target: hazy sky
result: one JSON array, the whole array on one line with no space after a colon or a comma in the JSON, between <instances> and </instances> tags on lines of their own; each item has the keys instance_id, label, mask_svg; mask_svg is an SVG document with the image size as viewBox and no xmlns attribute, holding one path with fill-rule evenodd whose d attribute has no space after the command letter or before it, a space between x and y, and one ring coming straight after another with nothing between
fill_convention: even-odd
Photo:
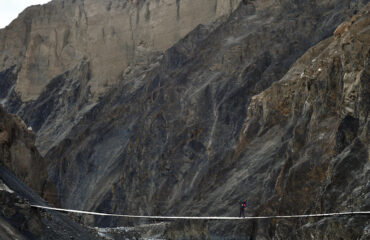
<instances>
[{"instance_id":1,"label":"hazy sky","mask_svg":"<svg viewBox=\"0 0 370 240\"><path fill-rule=\"evenodd\" d=\"M19 13L20 13L27 7L32 5L43 4L48 2L51 0L0 0L0 28L3 28L7 26L13 20L17 17Z\"/></svg>"}]
</instances>

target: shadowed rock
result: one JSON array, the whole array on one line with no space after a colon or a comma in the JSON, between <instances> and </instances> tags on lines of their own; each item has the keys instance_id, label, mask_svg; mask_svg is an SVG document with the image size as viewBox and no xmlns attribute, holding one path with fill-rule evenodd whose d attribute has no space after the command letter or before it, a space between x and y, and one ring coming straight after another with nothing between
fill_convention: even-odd
<instances>
[{"instance_id":1,"label":"shadowed rock","mask_svg":"<svg viewBox=\"0 0 370 240\"><path fill-rule=\"evenodd\" d=\"M22 108L18 113L39 130L38 144L48 160L50 178L57 186L63 207L130 214L203 216L210 215L238 216L238 201L245 199L249 202L248 215L283 215L368 209L368 168L369 124L368 119L369 99L369 17L367 1L294 1L293 0L244 1L227 19L222 19L209 25L200 25L163 53L153 54L140 64L129 66L115 81L115 87L96 101L91 100L88 86L94 71L94 64L88 59L71 70L54 78L37 100ZM190 223L175 225L168 232L169 236L185 239L197 236L226 239L296 239L324 238L328 232L330 238L366 239L369 220L364 217L349 216L341 218L291 220L266 220L236 223L232 221L205 223L194 226ZM85 217L84 222L106 226L136 224L133 220ZM182 19L181 9L184 3L179 0L180 13L175 16ZM146 18L150 20L154 16L151 10ZM134 21L143 22L140 15Z\"/></svg>"}]
</instances>

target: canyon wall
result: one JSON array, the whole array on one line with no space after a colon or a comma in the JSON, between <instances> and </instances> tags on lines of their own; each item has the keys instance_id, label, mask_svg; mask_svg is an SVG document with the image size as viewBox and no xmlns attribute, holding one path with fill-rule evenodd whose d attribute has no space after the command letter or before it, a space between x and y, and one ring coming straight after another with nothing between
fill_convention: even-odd
<instances>
[{"instance_id":1,"label":"canyon wall","mask_svg":"<svg viewBox=\"0 0 370 240\"><path fill-rule=\"evenodd\" d=\"M289 73L293 63L314 45L328 43L337 26L364 7L362 3L337 1L305 2L293 4L289 1L255 1L240 6L224 24L201 26L197 28L149 66L135 69L125 74L122 83L88 112L61 143L49 151L46 156L51 163L50 171L61 193L67 196L62 199L64 205L85 209L137 214L160 215L215 215L238 216L238 202L246 198L250 203L248 210L249 215L278 214L300 214L312 212L338 211L347 210L336 203L332 207L318 208L315 198L325 200L320 190L331 181L330 163L338 161L331 149L336 143L325 138L338 134L339 124L346 116L331 113L326 99L316 104L329 121L321 123L322 117L315 121L332 128L328 129L305 130L309 121L295 108L285 108L275 114L273 110L284 96L282 90L276 92L276 99L268 100L273 96L269 87ZM270 239L276 236L287 238L299 234L307 239L295 222L270 222L263 221L236 224L232 222L218 222L208 224L210 237L239 238L258 237ZM331 75L324 80L330 82L320 85L318 90L307 95L322 96L332 95L334 99L342 99L343 91L333 88L328 95L325 90L341 83L330 83ZM351 225L361 230L352 234L352 229L340 231L334 226L327 228L340 236L351 233L353 238L366 234L363 230L367 222L363 219ZM302 109L301 103L306 101L293 98L295 93L304 99L304 89L297 88L294 92L287 89L287 105ZM354 177L360 196L366 196L366 180L368 176L365 171ZM355 151L360 162L358 172L363 166L363 158L368 159L367 144L362 142ZM127 224L126 221L107 218L85 219L98 224ZM265 109L272 106L272 114L258 114L252 110L258 98ZM355 54L367 54L367 46L365 41L357 43L362 47L349 47ZM345 205L355 209L365 209L368 204L364 199L356 205L349 200ZM353 72L366 70L366 55L362 55L363 61L353 63L359 68ZM364 133L356 131L350 139L344 141L343 149L352 144L352 140ZM363 25L358 31L366 38L368 31ZM324 234L327 229L323 227L316 234ZM336 182L331 188L336 189L342 188ZM323 138L322 144L311 139ZM337 105L344 109L345 104L338 101ZM309 78L316 79L316 75L310 74ZM293 120L284 122L289 115ZM367 19L368 15L364 14L361 19ZM349 188L345 195L351 195ZM344 70L334 74L344 74ZM291 154L300 150L301 154ZM330 197L335 193L327 193Z\"/></svg>"},{"instance_id":2,"label":"canyon wall","mask_svg":"<svg viewBox=\"0 0 370 240\"><path fill-rule=\"evenodd\" d=\"M44 239L96 239L93 235L67 217L58 213L48 212L40 212L39 210L32 208L30 204L34 204L43 205L47 204L40 196L52 203L58 205L58 196L54 184L48 181L47 167L44 160L40 155L34 145L35 137L31 130L27 129L24 123L18 116L9 114L0 105L0 238L3 240L10 240L17 239L21 240Z\"/></svg>"},{"instance_id":3,"label":"canyon wall","mask_svg":"<svg viewBox=\"0 0 370 240\"><path fill-rule=\"evenodd\" d=\"M106 92L122 80L122 75L137 66L149 65L151 60L170 47L200 24L207 24L217 20L220 22L235 10L241 0L178 0L138 1L126 0L100 1L65 0L61 1L52 1L46 5L30 7L8 26L0 31L0 89L0 101L10 112L19 114L37 133L36 144L43 155L53 146L61 141L72 127L78 122L80 117L93 107ZM57 86L58 90L50 90Z\"/></svg>"},{"instance_id":4,"label":"canyon wall","mask_svg":"<svg viewBox=\"0 0 370 240\"><path fill-rule=\"evenodd\" d=\"M65 0L61 1L52 1L46 5L29 7L15 20L8 26L0 32L0 72L13 67L12 72L16 74L15 90L23 102L36 100L53 78L73 68L87 58L91 65L91 80L88 85L91 89L91 94L96 97L103 93L117 81L119 75L131 64L137 64L144 61L154 52L166 50L192 30L199 24L207 24L224 15L230 14L238 5L239 0L201 0L197 1L187 0L158 0L154 1L144 0L112 0L108 1L88 0Z\"/></svg>"},{"instance_id":5,"label":"canyon wall","mask_svg":"<svg viewBox=\"0 0 370 240\"><path fill-rule=\"evenodd\" d=\"M33 7L29 12L63 7L68 10L47 13L50 18L66 15L66 24L78 15L78 30L54 39L75 39L72 45L66 40L65 54L71 58L53 74L47 73L56 69L46 64L42 71L41 48L23 47L25 42L35 41L15 35L11 43L3 37L28 32L15 27L27 11L0 33L0 44L19 44L14 52L25 52L2 61L0 79L2 102L6 108L22 117L37 133L36 145L47 161L49 177L55 184L63 207L127 214L162 215L207 215L238 216L238 201L249 200L247 215L283 215L368 210L369 206L369 41L369 1L342 0L304 1L283 0L207 1L126 1L100 2L101 1L54 1L42 7ZM168 230L169 238L256 239L367 239L369 220L365 215L323 219L242 221L180 222ZM83 221L92 225L115 226L134 224L138 222L122 219L85 217ZM119 17L127 19L135 29L130 39L118 38ZM40 75L41 85L27 86L26 67L28 59L37 59L37 64L29 65L28 69ZM55 51L46 51L51 64ZM31 22L39 22L41 18L33 16ZM3 47L0 55L4 56L8 48ZM54 22L45 18L46 26ZM184 26L178 27L177 23L182 21ZM90 31L79 31L85 27Z\"/></svg>"}]
</instances>

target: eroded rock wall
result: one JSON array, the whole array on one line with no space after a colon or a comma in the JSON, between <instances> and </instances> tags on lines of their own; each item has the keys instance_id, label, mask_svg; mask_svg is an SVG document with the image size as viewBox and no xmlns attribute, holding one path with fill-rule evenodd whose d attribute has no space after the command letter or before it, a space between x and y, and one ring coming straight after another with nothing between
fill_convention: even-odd
<instances>
[{"instance_id":1,"label":"eroded rock wall","mask_svg":"<svg viewBox=\"0 0 370 240\"><path fill-rule=\"evenodd\" d=\"M337 134L336 121L341 121L342 115L334 115L333 103L336 107L348 106L335 99L342 99L341 92L333 86L340 85L334 82L345 72L330 68L330 76L322 79L316 91L309 94L320 100L317 112L326 116L318 119L312 132L306 130L311 118L304 114L302 101L291 96L304 97L304 92L299 89L270 92L270 85L291 75L291 65L311 47L319 43L317 52L325 50L331 39L321 42L332 35L337 26L364 7L367 2L341 1L300 2L284 1L248 1L236 10L225 23L199 27L147 66L134 68L124 74L122 83L88 112L59 145L49 150L47 157L51 163L50 172L61 193L65 196L62 200L64 205L78 208L137 214L192 215L217 215L238 216L238 202L242 199L249 199L248 213L253 215L315 212L315 197L328 177L333 145L327 138ZM209 233L212 238L244 239L250 237L269 239L275 236L293 237L299 227L292 223L266 222L217 222L209 225ZM357 128L356 124L343 131L352 133L338 136L346 147L353 142ZM269 114L252 112L260 93L260 103ZM109 218L85 219L100 224L118 224ZM368 175L362 172L356 183L363 188ZM364 147L369 145L363 144L355 151L359 159L363 159ZM367 45L360 41L361 47L349 50L361 55ZM361 65L353 57L354 64L364 70L366 65ZM363 230L365 221L361 220L356 226ZM367 36L367 28L362 25L361 34ZM299 70L295 77L300 78L303 69ZM350 205L354 207L366 206L366 202L359 205ZM303 154L291 154L299 150ZM317 234L322 234L325 230L321 229ZM367 19L366 13L360 19ZM78 191L83 186L85 191ZM306 141L312 136L314 140ZM297 204L298 199L303 203Z\"/></svg>"},{"instance_id":2,"label":"eroded rock wall","mask_svg":"<svg viewBox=\"0 0 370 240\"><path fill-rule=\"evenodd\" d=\"M200 25L164 53L150 54L139 64L139 55L135 52L135 62L121 74L118 83L97 101L92 101L90 88L96 65L90 58L85 58L71 69L52 79L38 99L18 111L39 133L38 144L48 160L50 177L56 184L64 207L106 212L157 215L213 215L238 216L238 201L247 199L249 203L247 215L294 214L368 209L368 167L369 153L368 128L369 90L368 1L335 0L325 1L257 0L244 2L228 18L208 25ZM298 221L264 221L234 222L190 223L176 225L169 233L172 237L202 236L218 239L296 239L325 238L328 234L335 239L368 238L366 217L351 216L343 218L311 219ZM121 219L86 217L84 221L95 224L116 226L135 222ZM11 71L4 71L3 87L9 89L18 76ZM13 108L17 109L17 101L11 101ZM98 14L102 11L93 3ZM139 6L141 2L130 2Z\"/></svg>"},{"instance_id":3,"label":"eroded rock wall","mask_svg":"<svg viewBox=\"0 0 370 240\"><path fill-rule=\"evenodd\" d=\"M84 59L88 59L92 65L91 80L89 84L92 93L96 98L117 82L119 74L129 65L144 61L153 52L166 50L198 25L210 23L220 17L229 14L237 7L239 0L176 0L140 1L122 0L101 1L96 0L80 1L64 0L62 1L53 1L42 6L34 6L27 9L14 21L0 32L0 72L5 71L11 67L16 66L12 71L17 75L15 90L23 102L37 99L53 78L75 67Z\"/></svg>"},{"instance_id":4,"label":"eroded rock wall","mask_svg":"<svg viewBox=\"0 0 370 240\"><path fill-rule=\"evenodd\" d=\"M13 173L18 178L37 193L45 199L56 205L59 205L59 200L56 189L55 184L48 180L47 166L46 162L39 153L35 145L35 134L25 124L20 118L19 116L7 113L5 109L0 105L0 164Z\"/></svg>"},{"instance_id":5,"label":"eroded rock wall","mask_svg":"<svg viewBox=\"0 0 370 240\"><path fill-rule=\"evenodd\" d=\"M0 144L1 148L0 157L0 163L11 171L15 173L17 177L18 177L32 188L41 193L47 180L47 171L45 162L39 154L35 146L34 147L35 136L32 131L28 130L25 124L18 116L8 114L0 105Z\"/></svg>"},{"instance_id":6,"label":"eroded rock wall","mask_svg":"<svg viewBox=\"0 0 370 240\"><path fill-rule=\"evenodd\" d=\"M45 5L27 8L14 22L0 32L0 100L7 110L20 116L30 125L37 134L36 145L43 156L49 149L60 142L85 113L94 106L107 91L122 80L122 74L129 72L138 66L147 66L155 58L200 24L207 24L217 20L221 22L238 7L240 0L204 0L196 1L190 0L126 1L72 1L53 1Z\"/></svg>"},{"instance_id":7,"label":"eroded rock wall","mask_svg":"<svg viewBox=\"0 0 370 240\"><path fill-rule=\"evenodd\" d=\"M58 239L64 240L79 239L98 239L98 237L80 225L76 223L69 217L56 212L47 212L31 207L31 204L46 205L46 202L36 193L17 178L17 177L2 166L0 166L0 238L3 240L12 240L16 239L23 240L35 240Z\"/></svg>"},{"instance_id":8,"label":"eroded rock wall","mask_svg":"<svg viewBox=\"0 0 370 240\"><path fill-rule=\"evenodd\" d=\"M333 36L319 43L300 58L282 79L260 94L253 97L249 107L248 115L240 141L252 144L265 136L271 136L272 130L284 132L288 138L285 153L281 157L282 165L274 187L274 196L259 210L260 214L287 214L316 212L321 213L329 212L366 211L370 208L369 193L369 144L370 48L369 29L370 19L369 6L360 13L338 27ZM268 223L274 230L272 235L276 238L293 239L295 235L305 239L340 239L366 239L370 235L365 231L370 219L366 216L302 220L299 224L295 221L277 221ZM262 235L265 230L263 226L258 234ZM267 144L263 143L260 148L265 148Z\"/></svg>"},{"instance_id":9,"label":"eroded rock wall","mask_svg":"<svg viewBox=\"0 0 370 240\"><path fill-rule=\"evenodd\" d=\"M44 239L94 239L96 238L81 226L62 214L50 212L44 212L31 207L31 204L44 205L48 204L41 197L48 201L51 204L59 205L58 195L54 184L48 181L47 167L45 161L38 152L34 144L35 140L35 136L18 116L7 113L1 105L0 107L0 239L5 240L19 239L21 240Z\"/></svg>"}]
</instances>

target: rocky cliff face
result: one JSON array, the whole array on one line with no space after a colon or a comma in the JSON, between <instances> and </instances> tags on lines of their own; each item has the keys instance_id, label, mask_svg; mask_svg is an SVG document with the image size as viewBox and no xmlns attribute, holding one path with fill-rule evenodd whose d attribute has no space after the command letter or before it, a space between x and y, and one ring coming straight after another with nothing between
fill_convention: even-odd
<instances>
[{"instance_id":1,"label":"rocky cliff face","mask_svg":"<svg viewBox=\"0 0 370 240\"><path fill-rule=\"evenodd\" d=\"M29 203L42 205L46 204L42 199L15 176L0 165L0 238L3 240L12 240L16 239L23 240L34 240L59 239L63 240L80 239L82 240L99 239L89 231L62 214L51 212L41 212L38 210L31 207Z\"/></svg>"},{"instance_id":2,"label":"rocky cliff face","mask_svg":"<svg viewBox=\"0 0 370 240\"><path fill-rule=\"evenodd\" d=\"M125 75L121 84L88 113L59 146L52 149L46 156L52 163L53 178L61 192L68 197L62 199L64 205L103 211L130 212L136 214L213 215L237 215L237 202L247 197L250 202L250 214L287 213L300 213L330 210L314 208L317 193L328 176L329 162L334 156L330 150L331 143L325 141L329 135L319 128L315 131L324 139L322 144L306 141L311 132L299 130L309 124L293 109L287 108L281 117L258 115L248 108L251 101L253 107L259 94L284 76L293 62L311 46L330 36L338 25L346 18L346 14L353 13L364 5L341 1L319 2L304 2L291 5L291 1L258 1L243 5L222 26L200 26L148 67L135 69ZM274 236L291 236L292 232L288 227L275 230L278 223L248 224L216 223L209 228L210 236L229 236L244 238L251 236L270 238ZM333 127L331 135L337 131L328 111L318 103L322 112L328 116L328 124L318 119L321 124ZM296 117L292 123L279 120L286 115ZM324 85L313 94L326 97ZM302 108L301 101L287 100L292 105ZM340 91L333 89L334 98L342 99ZM303 153L295 155L290 154L299 147ZM331 115L335 121L341 121L341 115ZM98 223L109 223L111 219L98 219ZM268 102L268 97L261 97L262 106ZM365 175L358 184L364 188ZM280 101L272 99L270 104L274 106ZM295 92L304 99L299 88ZM364 154L364 148L360 148L358 154ZM84 192L78 191L82 186L86 187ZM303 199L301 204L296 204L297 199ZM277 92L276 98L283 96ZM345 146L352 143L346 140ZM279 194L286 197L280 200ZM300 169L296 163L303 164ZM288 208L291 203L296 207Z\"/></svg>"},{"instance_id":3,"label":"rocky cliff face","mask_svg":"<svg viewBox=\"0 0 370 240\"><path fill-rule=\"evenodd\" d=\"M136 64L146 60L151 53L165 50L201 23L209 23L224 15L231 13L240 1L234 0L202 0L198 1L184 0L159 0L155 1L139 0L116 0L104 1L90 0L86 1L64 0L62 1L52 1L46 5L31 7L22 13L19 17L0 33L0 57L1 61L0 72L15 67L12 71L17 75L15 90L23 102L37 99L53 78L73 68L87 58L91 64L91 80L88 85L91 89L91 94L96 97L105 92L107 88L117 81L118 76L129 64Z\"/></svg>"},{"instance_id":4,"label":"rocky cliff face","mask_svg":"<svg viewBox=\"0 0 370 240\"><path fill-rule=\"evenodd\" d=\"M46 194L49 190L55 194L55 186L47 180L48 177L46 164L43 158L39 155L38 151L34 145L35 139L35 135L28 129L24 123L18 116L9 114L0 105L0 164L12 172L22 181L41 195Z\"/></svg>"},{"instance_id":5,"label":"rocky cliff face","mask_svg":"<svg viewBox=\"0 0 370 240\"><path fill-rule=\"evenodd\" d=\"M39 212L38 210L31 208L30 203L43 205L47 203L39 197L42 196L52 202L57 203L55 185L47 181L47 171L45 161L39 154L34 144L35 136L30 130L28 130L22 120L17 116L8 114L0 105L0 239L5 240L18 239L22 240L33 239L94 239L94 236L70 219L59 214Z\"/></svg>"},{"instance_id":6,"label":"rocky cliff face","mask_svg":"<svg viewBox=\"0 0 370 240\"><path fill-rule=\"evenodd\" d=\"M92 100L90 88L96 66L92 58L84 58L76 65L51 80L36 100L22 106L19 96L4 94L7 98L6 106L17 111L38 133L38 145L47 158L51 179L56 183L63 206L80 209L133 214L196 215L217 215L234 216L238 214L238 202L243 199L249 199L248 215L295 214L369 209L369 151L368 113L369 107L369 1L334 0L326 1L258 0L242 2L230 16L207 25L200 25L162 54L147 54L144 62L132 64L115 79L114 87L96 100ZM225 222L199 223L187 222L179 224L176 231L168 230L169 238L192 238L267 239L324 238L367 239L368 217L352 217L287 221ZM11 89L18 76L12 69L1 72L3 89ZM128 224L130 222L108 218L85 218L86 222L104 225ZM117 54L126 52L125 47L118 47ZM94 55L101 50L88 50Z\"/></svg>"},{"instance_id":7,"label":"rocky cliff face","mask_svg":"<svg viewBox=\"0 0 370 240\"><path fill-rule=\"evenodd\" d=\"M367 211L370 207L369 194L369 141L370 51L370 14L368 8L339 26L333 36L321 42L312 48L297 61L283 78L266 90L252 98L243 131L239 138L240 142L246 143L243 154L248 154L250 145L254 145L261 138L270 137L269 141L261 145L262 149L268 146L284 146L284 154L278 157L281 167L274 183L274 196L259 211L264 214L286 214L316 212L337 212L359 210ZM370 224L367 216L336 219L331 218L318 221L314 219L303 221L298 224L293 221L270 222L274 232L273 236L278 239L286 238L288 231L293 231L291 237L298 235L305 239L365 239L370 236L365 227ZM277 140L282 143L272 140L275 133L281 133ZM260 234L265 230L262 226Z\"/></svg>"},{"instance_id":8,"label":"rocky cliff face","mask_svg":"<svg viewBox=\"0 0 370 240\"><path fill-rule=\"evenodd\" d=\"M61 132L55 131L56 125L66 133L77 120L73 116L82 115L98 101L98 97L105 93L120 80L122 73L138 65L148 64L149 60L159 52L166 50L192 30L199 24L207 24L214 21L220 17L228 15L237 7L240 0L161 0L155 1L143 0L82 1L66 0L54 1L42 6L30 7L6 28L0 31L0 76L5 79L1 84L2 89L0 98L9 111L17 113L29 122L40 137L36 142L43 155L53 144L45 144L52 139L57 143L65 136L57 137ZM35 123L35 116L27 117L28 113L23 112L38 107L43 109L37 115L38 119ZM54 88L52 99L48 99L45 107L45 95L51 97L50 88ZM51 125L46 121L52 111L54 116ZM76 74L84 75L75 77Z\"/></svg>"}]
</instances>

